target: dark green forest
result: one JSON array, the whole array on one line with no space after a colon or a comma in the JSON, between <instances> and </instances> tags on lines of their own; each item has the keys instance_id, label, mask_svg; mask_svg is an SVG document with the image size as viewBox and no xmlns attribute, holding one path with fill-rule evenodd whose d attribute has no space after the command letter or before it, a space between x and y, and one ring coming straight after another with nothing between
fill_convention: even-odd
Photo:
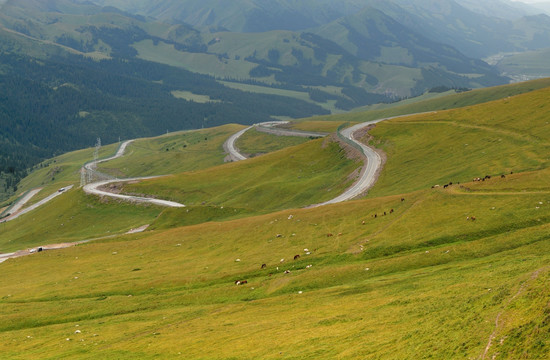
<instances>
[{"instance_id":1,"label":"dark green forest","mask_svg":"<svg viewBox=\"0 0 550 360\"><path fill-rule=\"evenodd\" d=\"M75 149L92 146L98 136L105 143L111 143L123 139L157 135L170 131L216 126L232 122L246 124L270 120L271 115L300 117L329 113L316 105L286 97L246 93L225 87L212 78L168 66L135 59L93 61L77 56L46 60L38 60L21 55L1 54L0 59L1 68L0 83L0 188L4 198L16 191L16 185L32 166L49 157ZM204 94L217 101L203 104L174 98L170 92L174 90L186 90L198 94Z\"/></svg>"}]
</instances>

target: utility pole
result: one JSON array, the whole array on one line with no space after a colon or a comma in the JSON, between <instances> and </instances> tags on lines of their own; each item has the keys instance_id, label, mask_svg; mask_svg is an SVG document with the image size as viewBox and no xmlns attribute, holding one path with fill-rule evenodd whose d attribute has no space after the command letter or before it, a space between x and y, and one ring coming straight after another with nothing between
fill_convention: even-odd
<instances>
[{"instance_id":1,"label":"utility pole","mask_svg":"<svg viewBox=\"0 0 550 360\"><path fill-rule=\"evenodd\" d=\"M99 151L101 147L101 140L98 136L96 143L94 153L94 160L90 165L89 169L93 171L88 171L88 182L92 182L93 172L95 172L96 166L97 168L97 163L99 155Z\"/></svg>"},{"instance_id":2,"label":"utility pole","mask_svg":"<svg viewBox=\"0 0 550 360\"><path fill-rule=\"evenodd\" d=\"M81 180L80 178L80 187L82 187L86 185L86 170L84 166L80 169Z\"/></svg>"},{"instance_id":3,"label":"utility pole","mask_svg":"<svg viewBox=\"0 0 550 360\"><path fill-rule=\"evenodd\" d=\"M97 162L100 148L101 148L101 139L98 137L96 142L94 154L94 167Z\"/></svg>"}]
</instances>

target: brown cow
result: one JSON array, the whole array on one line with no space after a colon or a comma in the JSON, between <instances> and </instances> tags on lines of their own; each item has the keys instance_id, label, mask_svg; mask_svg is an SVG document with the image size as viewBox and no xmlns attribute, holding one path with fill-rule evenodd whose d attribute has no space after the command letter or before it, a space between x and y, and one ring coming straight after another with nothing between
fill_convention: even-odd
<instances>
[{"instance_id":1,"label":"brown cow","mask_svg":"<svg viewBox=\"0 0 550 360\"><path fill-rule=\"evenodd\" d=\"M331 237L334 235L332 233L328 233L327 236L327 237Z\"/></svg>"},{"instance_id":2,"label":"brown cow","mask_svg":"<svg viewBox=\"0 0 550 360\"><path fill-rule=\"evenodd\" d=\"M265 263L261 265L261 269L265 269L266 268L266 264Z\"/></svg>"},{"instance_id":3,"label":"brown cow","mask_svg":"<svg viewBox=\"0 0 550 360\"><path fill-rule=\"evenodd\" d=\"M300 257L299 253L298 255L295 255L293 259L296 260L298 260Z\"/></svg>"}]
</instances>

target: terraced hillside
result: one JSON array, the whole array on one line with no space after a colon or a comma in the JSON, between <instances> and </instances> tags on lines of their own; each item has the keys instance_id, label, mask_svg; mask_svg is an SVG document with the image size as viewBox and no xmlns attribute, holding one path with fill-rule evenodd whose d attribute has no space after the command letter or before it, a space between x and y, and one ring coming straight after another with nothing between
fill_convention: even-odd
<instances>
[{"instance_id":1,"label":"terraced hillside","mask_svg":"<svg viewBox=\"0 0 550 360\"><path fill-rule=\"evenodd\" d=\"M548 284L550 277L550 190L548 156L550 109L547 105L548 88L479 105L383 122L370 131L372 143L383 149L388 158L379 180L367 198L318 208L288 208L255 216L244 213L220 221L185 223L185 217L208 209L200 205L181 210L165 210L155 219L146 218L162 211L151 207L133 208L140 223L151 220L153 230L103 239L59 251L47 251L1 263L3 276L0 280L0 351L5 358L220 359L334 359L415 359L419 358L540 359L549 357ZM271 208L259 194L284 205L280 194L274 196L270 187L284 184L286 193L299 193L305 185L289 177L313 168L293 164L315 155L320 163L328 164L340 157L342 168L314 168L320 176L353 170L356 165L327 140L315 140L239 163L228 164L175 176L169 180L132 185L132 189L170 194L187 198L186 189L206 189L219 212L224 195L236 207L248 203L257 213ZM106 217L131 205L86 197L76 191L68 193L84 210L73 209L75 218L91 204ZM244 191L228 196L244 179L260 181L262 193ZM108 221L90 217L89 223L108 229ZM21 225L32 224L30 215L20 218ZM268 184L275 176L282 180L276 185ZM52 205L51 217L61 216ZM212 189L220 189L219 199ZM285 157L290 165L281 165Z\"/></svg>"}]
</instances>

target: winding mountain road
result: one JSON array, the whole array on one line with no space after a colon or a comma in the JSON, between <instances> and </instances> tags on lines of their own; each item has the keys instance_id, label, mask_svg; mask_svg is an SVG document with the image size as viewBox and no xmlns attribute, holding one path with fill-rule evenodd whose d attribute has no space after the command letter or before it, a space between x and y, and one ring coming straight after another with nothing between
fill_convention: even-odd
<instances>
[{"instance_id":1,"label":"winding mountain road","mask_svg":"<svg viewBox=\"0 0 550 360\"><path fill-rule=\"evenodd\" d=\"M30 206L20 210L34 195L41 191L41 188L31 190L21 199L14 205L10 211L11 215L8 216L0 221L1 223L13 220L39 207L52 200L58 196L73 188L73 184L64 188L58 190L45 198Z\"/></svg>"},{"instance_id":2,"label":"winding mountain road","mask_svg":"<svg viewBox=\"0 0 550 360\"><path fill-rule=\"evenodd\" d=\"M230 157L231 161L239 161L246 160L247 158L239 152L235 145L236 140L240 137L247 131L253 127L254 126L250 126L244 129L243 129L229 137L223 145L225 152L227 152L229 157Z\"/></svg>"},{"instance_id":3,"label":"winding mountain road","mask_svg":"<svg viewBox=\"0 0 550 360\"><path fill-rule=\"evenodd\" d=\"M391 117L364 122L342 130L341 129L340 134L359 146L362 150L362 154L364 158L365 165L362 170L359 179L349 188L342 194L333 199L319 204L312 205L309 207L315 207L342 202L352 199L365 192L374 185L376 178L376 174L381 166L381 159L379 154L374 150L354 138L354 133L366 127L379 122L395 118ZM248 159L242 154L235 148L235 143L240 136L253 127L270 129L277 125L288 123L287 121L276 121L257 124L246 128L236 133L229 138L224 145L224 148L234 162ZM273 129L273 131L277 131L278 135L291 136L316 136L314 137L327 135L322 133L306 132L288 129Z\"/></svg>"},{"instance_id":4,"label":"winding mountain road","mask_svg":"<svg viewBox=\"0 0 550 360\"><path fill-rule=\"evenodd\" d=\"M362 169L358 180L342 194L328 201L318 204L311 205L308 207L316 207L343 202L355 198L364 193L374 185L376 181L376 176L381 167L382 163L381 157L374 149L369 147L353 137L356 132L369 126L380 122L406 116L419 115L433 112L424 112L420 113L408 114L378 119L361 123L355 125L340 131L340 135L344 137L355 144L360 147L365 165ZM226 150L233 161L240 161L247 158L237 150L235 146L236 140L251 128L255 127L259 129L262 128L278 131L278 135L293 136L323 136L327 134L319 133L305 132L297 130L285 129L272 129L274 126L287 123L287 121L272 121L253 125L242 130L231 136L224 145L224 149Z\"/></svg>"},{"instance_id":5,"label":"winding mountain road","mask_svg":"<svg viewBox=\"0 0 550 360\"><path fill-rule=\"evenodd\" d=\"M362 169L358 180L342 194L328 201L311 206L315 207L338 203L352 199L364 193L373 186L376 180L376 175L381 167L382 161L380 155L373 149L354 138L354 134L358 131L364 128L382 121L389 119L390 118L385 118L366 122L355 125L340 131L341 135L358 145L362 150L365 165Z\"/></svg>"},{"instance_id":6,"label":"winding mountain road","mask_svg":"<svg viewBox=\"0 0 550 360\"><path fill-rule=\"evenodd\" d=\"M126 182L133 181L144 180L157 178L162 176L152 176L150 177L141 177L121 179L107 180L100 181L88 184L83 187L84 193L100 196L105 196L113 198L132 202L141 203L151 203L151 204L169 207L185 207L185 205L175 202L164 200L152 198L135 196L118 194L109 192L99 188L112 183Z\"/></svg>"},{"instance_id":7,"label":"winding mountain road","mask_svg":"<svg viewBox=\"0 0 550 360\"><path fill-rule=\"evenodd\" d=\"M341 202L352 199L364 193L374 185L377 173L381 166L381 159L378 153L355 138L354 133L368 126L379 122L404 116L417 115L419 114L408 114L369 121L355 125L340 131L341 135L359 146L364 157L365 165L362 170L359 179L348 189L342 194L333 199L320 204L313 205L309 207L317 207ZM83 189L86 193L101 196L105 196L140 203L151 203L157 205L173 207L185 207L185 205L165 200L112 193L99 188L111 183L143 180L155 178L160 176L141 177L122 179L112 179L95 182L85 185ZM241 130L230 137L223 146L233 161L240 161L248 159L239 152L235 146L236 140L251 128L257 126L269 128L285 122L268 122L254 125ZM97 171L93 168L99 163L115 159L123 156L126 148L133 140L122 143L115 156L85 164L84 168L90 171ZM19 216L36 208L65 192L74 186L71 185L58 191L41 201L17 213ZM276 131L284 130L285 136L324 136L322 133L311 133L304 135L304 131L297 131L286 129L277 129ZM30 254L31 250L5 254L0 254L0 264L10 258ZM16 204L19 208L40 190L30 192L20 200L21 204ZM71 246L74 244L60 244L64 246L54 248Z\"/></svg>"},{"instance_id":8,"label":"winding mountain road","mask_svg":"<svg viewBox=\"0 0 550 360\"><path fill-rule=\"evenodd\" d=\"M328 135L328 133L317 132L305 131L292 129L278 128L274 127L278 125L288 124L290 121L274 121L272 122L268 122L260 123L255 125L256 130L262 132L280 136L308 137L314 137L312 138L320 137L324 137Z\"/></svg>"},{"instance_id":9,"label":"winding mountain road","mask_svg":"<svg viewBox=\"0 0 550 360\"><path fill-rule=\"evenodd\" d=\"M324 133L303 131L290 129L274 128L276 126L290 123L287 121L271 121L269 122L264 122L253 125L243 129L229 137L223 145L223 147L229 158L234 162L238 161L247 160L246 156L239 152L235 145L235 143L244 133L253 128L255 128L261 132L273 134L279 136L313 137L322 137L329 134Z\"/></svg>"},{"instance_id":10,"label":"winding mountain road","mask_svg":"<svg viewBox=\"0 0 550 360\"><path fill-rule=\"evenodd\" d=\"M113 193L100 189L102 187L111 183L126 182L151 179L161 177L159 176L152 176L148 177L138 177L122 179L111 179L99 181L85 185L83 189L85 193L100 196L104 196L127 201L139 203L148 203L156 205L171 207L185 207L185 205L176 202L152 198L127 195ZM84 165L87 170L101 174L94 169L97 164L119 158L123 156L126 149L129 144L135 140L129 140L122 143L116 154L111 157L91 162Z\"/></svg>"}]
</instances>

